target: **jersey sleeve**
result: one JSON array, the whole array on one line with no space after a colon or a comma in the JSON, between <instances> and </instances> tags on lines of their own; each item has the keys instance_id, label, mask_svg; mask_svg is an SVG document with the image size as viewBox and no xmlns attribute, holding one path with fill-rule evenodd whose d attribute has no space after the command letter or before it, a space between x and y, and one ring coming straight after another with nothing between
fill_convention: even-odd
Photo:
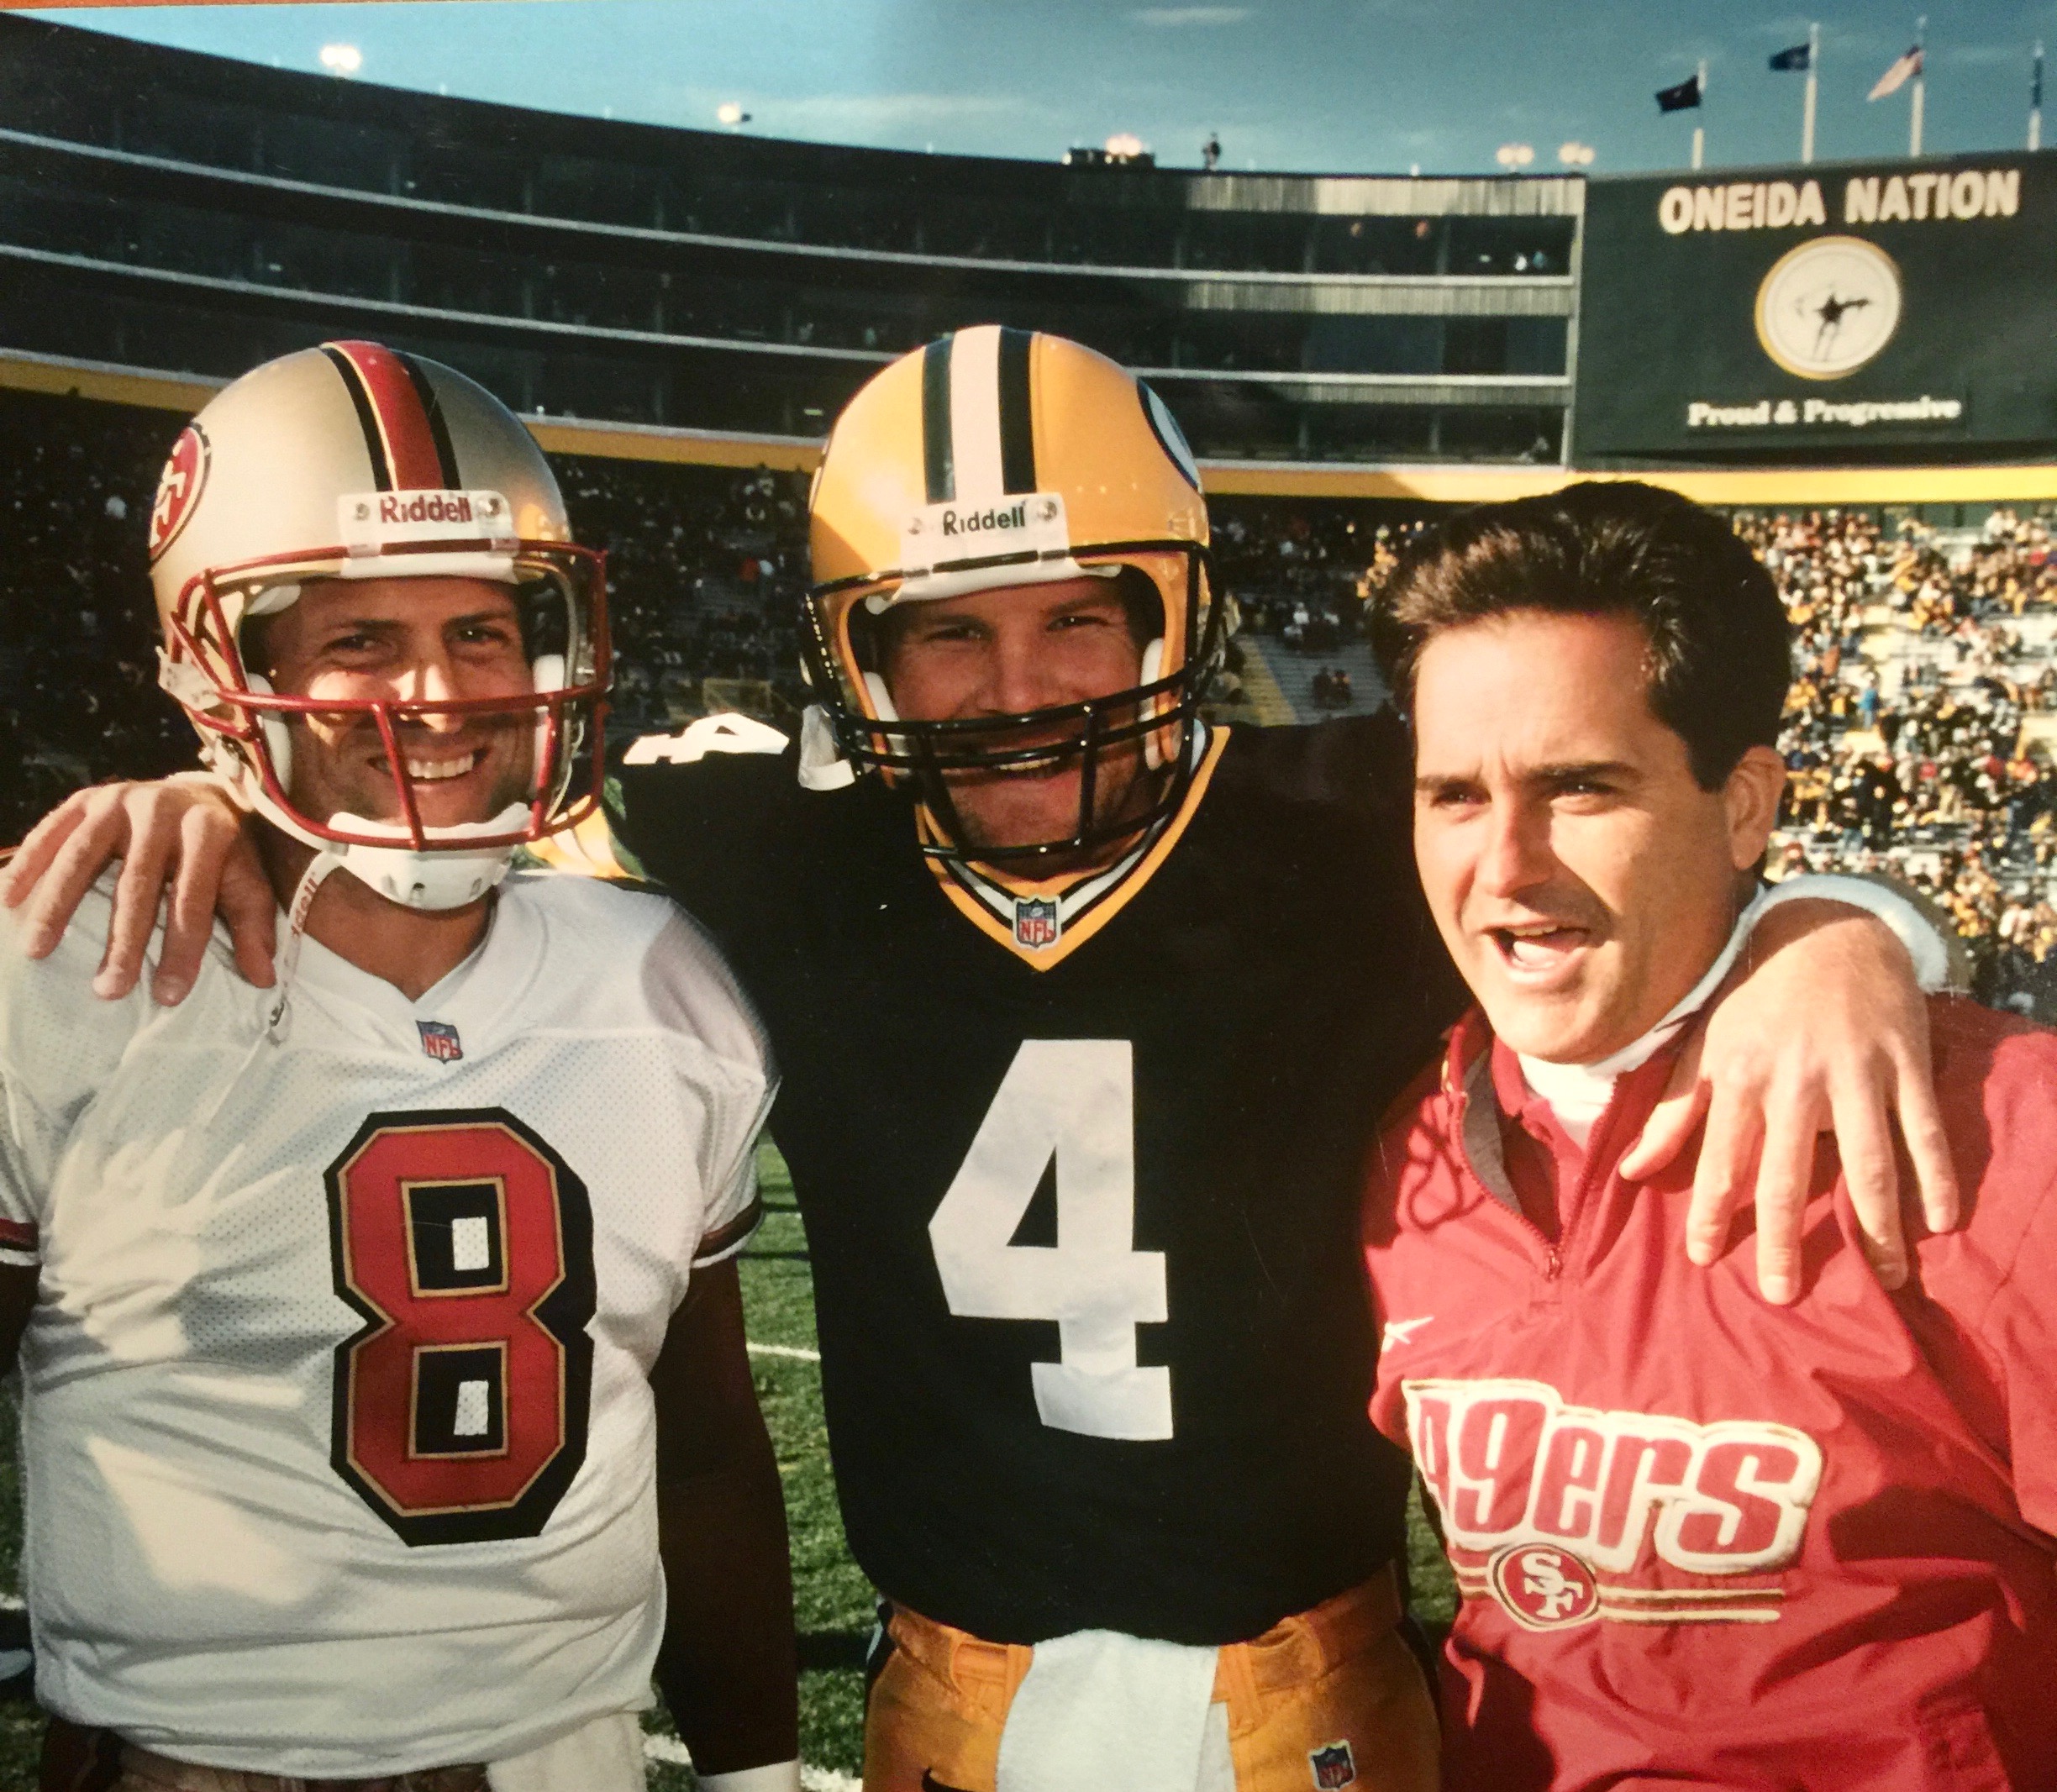
<instances>
[{"instance_id":1,"label":"jersey sleeve","mask_svg":"<svg viewBox=\"0 0 2057 1792\"><path fill-rule=\"evenodd\" d=\"M29 960L20 949L18 912L0 906L0 1264L33 1268L40 1259L39 1239L57 1168L76 1123L148 1013L148 966L135 991L117 1001L102 1001L90 985L106 936L111 910L104 886L88 892L55 952L42 960Z\"/></svg>"},{"instance_id":2,"label":"jersey sleeve","mask_svg":"<svg viewBox=\"0 0 2057 1792\"><path fill-rule=\"evenodd\" d=\"M629 744L616 760L608 786L607 813L613 834L639 875L666 890L711 930L738 962L760 931L755 922L776 888L790 811L798 791L797 759L776 731L733 717L704 717L676 737L644 737Z\"/></svg>"},{"instance_id":3,"label":"jersey sleeve","mask_svg":"<svg viewBox=\"0 0 2057 1792\"><path fill-rule=\"evenodd\" d=\"M761 1211L755 1174L755 1149L777 1083L763 1028L713 940L691 917L676 912L668 918L653 943L644 975L652 1006L674 1043L682 1096L697 1111L697 1179L703 1200L691 1256L695 1267L718 1262L739 1250L756 1228Z\"/></svg>"},{"instance_id":4,"label":"jersey sleeve","mask_svg":"<svg viewBox=\"0 0 2057 1792\"><path fill-rule=\"evenodd\" d=\"M1470 1006L1473 999L1451 960L1428 906L1415 867L1413 842L1413 747L1407 723L1391 703L1369 716L1318 724L1308 731L1318 748L1313 759L1323 786L1342 791L1366 827L1376 852L1392 873L1379 882L1391 894L1395 912L1385 918L1407 943L1413 972L1397 1021L1413 1031L1424 1055Z\"/></svg>"}]
</instances>

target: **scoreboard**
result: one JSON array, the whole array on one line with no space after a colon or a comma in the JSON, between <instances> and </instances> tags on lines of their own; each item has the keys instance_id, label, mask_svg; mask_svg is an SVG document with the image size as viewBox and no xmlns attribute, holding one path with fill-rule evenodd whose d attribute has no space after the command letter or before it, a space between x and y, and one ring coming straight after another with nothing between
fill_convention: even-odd
<instances>
[{"instance_id":1,"label":"scoreboard","mask_svg":"<svg viewBox=\"0 0 2057 1792\"><path fill-rule=\"evenodd\" d=\"M1706 176L1593 179L1587 187L1572 456L1578 465L1833 463L2046 460L2057 454L2057 155L1999 155L1739 171L1726 180Z\"/></svg>"}]
</instances>

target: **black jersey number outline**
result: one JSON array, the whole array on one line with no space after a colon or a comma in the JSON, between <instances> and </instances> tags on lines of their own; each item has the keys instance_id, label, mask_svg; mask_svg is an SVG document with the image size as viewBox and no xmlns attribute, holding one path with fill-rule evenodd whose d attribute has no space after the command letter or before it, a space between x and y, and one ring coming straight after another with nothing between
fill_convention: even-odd
<instances>
[{"instance_id":1,"label":"black jersey number outline","mask_svg":"<svg viewBox=\"0 0 2057 1792\"><path fill-rule=\"evenodd\" d=\"M1134 1048L1128 1040L1027 1040L1020 1045L928 1230L950 1312L962 1317L1056 1321L1061 1360L1031 1364L1032 1388L1044 1426L1090 1436L1130 1441L1165 1441L1174 1435L1170 1369L1138 1364L1138 1326L1168 1318L1165 1256L1134 1248ZM1057 1204L1057 1243L1053 1246L1017 1245L1012 1242L1054 1157Z\"/></svg>"},{"instance_id":2,"label":"black jersey number outline","mask_svg":"<svg viewBox=\"0 0 2057 1792\"><path fill-rule=\"evenodd\" d=\"M410 1546L502 1540L539 1535L585 1459L591 1400L593 1347L585 1328L596 1310L592 1215L585 1185L550 1144L503 1108L372 1113L326 1172L334 1290L366 1322L335 1350L331 1463L338 1474Z\"/></svg>"}]
</instances>

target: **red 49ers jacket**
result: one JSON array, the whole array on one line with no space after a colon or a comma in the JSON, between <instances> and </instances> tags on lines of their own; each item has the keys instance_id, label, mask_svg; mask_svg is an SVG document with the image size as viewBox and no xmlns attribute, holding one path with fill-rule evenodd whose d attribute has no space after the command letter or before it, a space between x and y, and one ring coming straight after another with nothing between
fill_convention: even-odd
<instances>
[{"instance_id":1,"label":"red 49ers jacket","mask_svg":"<svg viewBox=\"0 0 2057 1792\"><path fill-rule=\"evenodd\" d=\"M1666 1079L1668 1054L1623 1080L1584 1150L1510 1116L1488 1027L1476 1012L1458 1027L1441 1074L1381 1138L1367 1195L1366 1253L1383 1338L1372 1417L1413 1454L1438 1513L1463 1597L1445 1657L1446 1787L1484 1792L1635 1787L2057 1789L2057 1035L1958 1001L1939 999L1930 1011L1940 1094L1969 1217L1959 1232L1919 1239L1909 1288L1886 1295L1865 1264L1832 1148L1824 1143L1806 1221L1804 1295L1785 1310L1757 1295L1749 1240L1703 1271L1683 1253L1691 1163L1648 1185L1626 1183L1614 1170Z\"/></svg>"}]
</instances>

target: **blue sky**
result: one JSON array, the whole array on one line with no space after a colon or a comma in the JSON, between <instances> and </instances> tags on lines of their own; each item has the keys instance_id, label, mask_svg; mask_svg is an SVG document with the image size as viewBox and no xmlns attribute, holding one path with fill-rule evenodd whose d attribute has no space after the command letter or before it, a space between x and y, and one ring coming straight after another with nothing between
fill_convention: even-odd
<instances>
[{"instance_id":1,"label":"blue sky","mask_svg":"<svg viewBox=\"0 0 2057 1792\"><path fill-rule=\"evenodd\" d=\"M754 134L1054 160L1067 145L1133 131L1168 165L1195 165L1206 134L1218 132L1226 167L1346 171L1491 172L1498 145L1524 141L1536 150L1532 171L1555 171L1564 141L1594 146L1596 174L1684 166L1694 114L1659 118L1651 94L1708 62L1708 166L1796 160L1803 77L1766 70L1769 53L1803 39L1811 16L1824 30L1818 152L1823 158L1905 153L1908 94L1868 104L1865 92L1912 38L1917 6L1929 7L1926 150L1938 154L2023 145L2030 45L2041 35L2057 53L2057 0L1835 0L1814 13L1758 0L1255 0L1222 4L1132 4L1107 0L389 0L386 3L66 9L44 15L72 24L318 72L324 45L349 42L362 53L361 80L573 112L713 129L723 101L747 108Z\"/></svg>"}]
</instances>

